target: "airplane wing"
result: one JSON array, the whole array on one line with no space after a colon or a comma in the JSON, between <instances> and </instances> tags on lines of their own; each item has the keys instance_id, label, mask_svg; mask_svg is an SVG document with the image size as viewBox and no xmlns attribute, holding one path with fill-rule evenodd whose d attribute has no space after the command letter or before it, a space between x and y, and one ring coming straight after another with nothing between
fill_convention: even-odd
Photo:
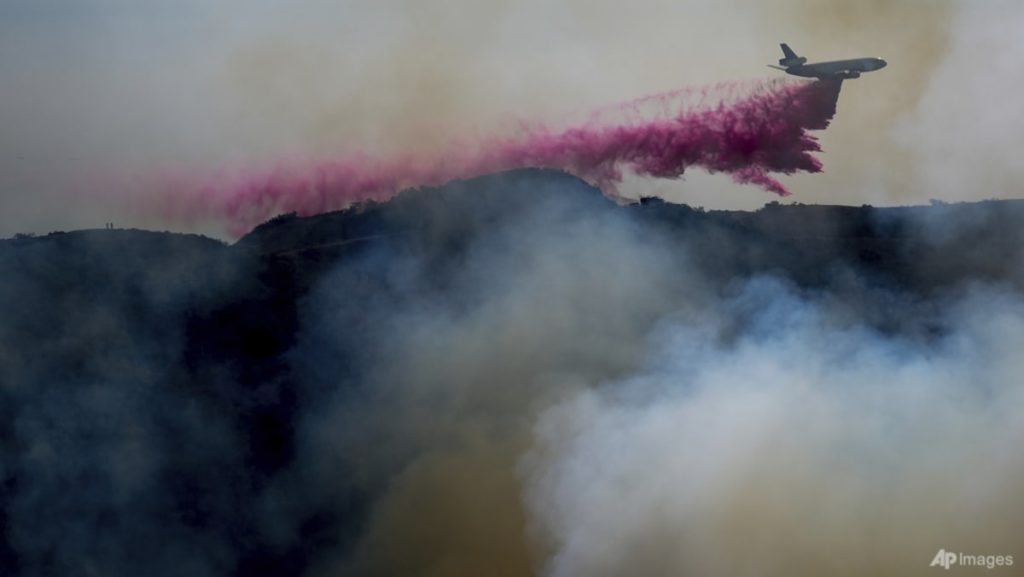
<instances>
[{"instance_id":1,"label":"airplane wing","mask_svg":"<svg viewBox=\"0 0 1024 577\"><path fill-rule=\"evenodd\" d=\"M774 65L767 65L768 67L779 70L783 71L787 71L787 68L785 67Z\"/></svg>"}]
</instances>

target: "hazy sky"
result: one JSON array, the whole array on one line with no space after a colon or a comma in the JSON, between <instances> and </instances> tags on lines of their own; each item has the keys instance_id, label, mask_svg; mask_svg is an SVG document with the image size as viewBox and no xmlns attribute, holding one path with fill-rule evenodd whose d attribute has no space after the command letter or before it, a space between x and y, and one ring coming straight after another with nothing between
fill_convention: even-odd
<instances>
[{"instance_id":1,"label":"hazy sky","mask_svg":"<svg viewBox=\"0 0 1024 577\"><path fill-rule=\"evenodd\" d=\"M1024 56L1024 5L1014 1L950 2L936 0L880 1L639 0L628 4L609 0L437 0L182 1L163 5L119 0L0 0L0 235L100 226L105 222L160 228L177 226L133 214L122 204L89 192L97 181L167 170L212 170L231 163L270 163L283 158L436 149L451 139L500 134L524 120L554 122L583 110L658 91L725 80L769 77L780 74L763 66L778 59L778 41L786 41L811 60L857 56L885 56L889 68L845 84L833 126L821 135L825 174L789 177L795 202L879 204L1017 196L1022 171L1014 155L1024 142L1024 120L1017 104L1018 64ZM630 180L622 190L627 195L656 193L698 206L755 208L774 199L758 188L696 173L681 181Z\"/></svg>"}]
</instances>

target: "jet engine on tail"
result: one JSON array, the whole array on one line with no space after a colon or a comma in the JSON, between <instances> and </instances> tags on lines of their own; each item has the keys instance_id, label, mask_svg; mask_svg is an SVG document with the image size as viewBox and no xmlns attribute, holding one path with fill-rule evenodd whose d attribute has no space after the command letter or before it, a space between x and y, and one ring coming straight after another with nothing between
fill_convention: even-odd
<instances>
[{"instance_id":1,"label":"jet engine on tail","mask_svg":"<svg viewBox=\"0 0 1024 577\"><path fill-rule=\"evenodd\" d=\"M785 67L798 66L806 63L807 59L808 58L797 56L787 44L783 43L780 45L784 54L783 58L779 60L779 65Z\"/></svg>"}]
</instances>

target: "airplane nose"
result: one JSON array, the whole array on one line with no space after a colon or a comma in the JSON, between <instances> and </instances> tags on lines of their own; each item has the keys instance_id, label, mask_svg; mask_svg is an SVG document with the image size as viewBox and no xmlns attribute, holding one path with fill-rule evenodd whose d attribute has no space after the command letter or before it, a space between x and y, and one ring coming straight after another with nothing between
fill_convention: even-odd
<instances>
[{"instance_id":1,"label":"airplane nose","mask_svg":"<svg viewBox=\"0 0 1024 577\"><path fill-rule=\"evenodd\" d=\"M876 69L880 69L886 67L888 63L883 59L879 58L877 59L876 60Z\"/></svg>"}]
</instances>

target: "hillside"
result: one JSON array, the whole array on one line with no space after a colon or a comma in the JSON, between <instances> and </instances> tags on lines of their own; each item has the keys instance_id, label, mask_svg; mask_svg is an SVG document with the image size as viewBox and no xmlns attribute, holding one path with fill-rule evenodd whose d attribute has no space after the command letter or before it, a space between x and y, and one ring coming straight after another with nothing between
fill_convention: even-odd
<instances>
[{"instance_id":1,"label":"hillside","mask_svg":"<svg viewBox=\"0 0 1024 577\"><path fill-rule=\"evenodd\" d=\"M373 553L385 530L375 530L396 485L432 448L450 440L410 415L473 412L475 427L499 438L540 385L501 389L494 397L434 397L397 383L444 376L445 383L541 383L568 373L585 382L615 380L644 358L643 344L665 319L696 317L768 281L765 303L787 296L828 307L837 326L855 326L928 344L956 331L939 313L949 300L983 284L1017 296L1023 288L1024 201L897 208L770 205L757 212L706 211L654 201L619 206L580 180L558 172L523 170L404 193L390 201L312 217L282 216L261 225L231 246L199 236L129 230L80 231L0 241L0 575L303 575L338 568L416 573L412 568L385 570ZM723 343L748 329L740 306L722 335ZM445 352L444 342L465 330L466 347ZM419 399L408 406L388 396L396 397Z\"/></svg>"}]
</instances>

